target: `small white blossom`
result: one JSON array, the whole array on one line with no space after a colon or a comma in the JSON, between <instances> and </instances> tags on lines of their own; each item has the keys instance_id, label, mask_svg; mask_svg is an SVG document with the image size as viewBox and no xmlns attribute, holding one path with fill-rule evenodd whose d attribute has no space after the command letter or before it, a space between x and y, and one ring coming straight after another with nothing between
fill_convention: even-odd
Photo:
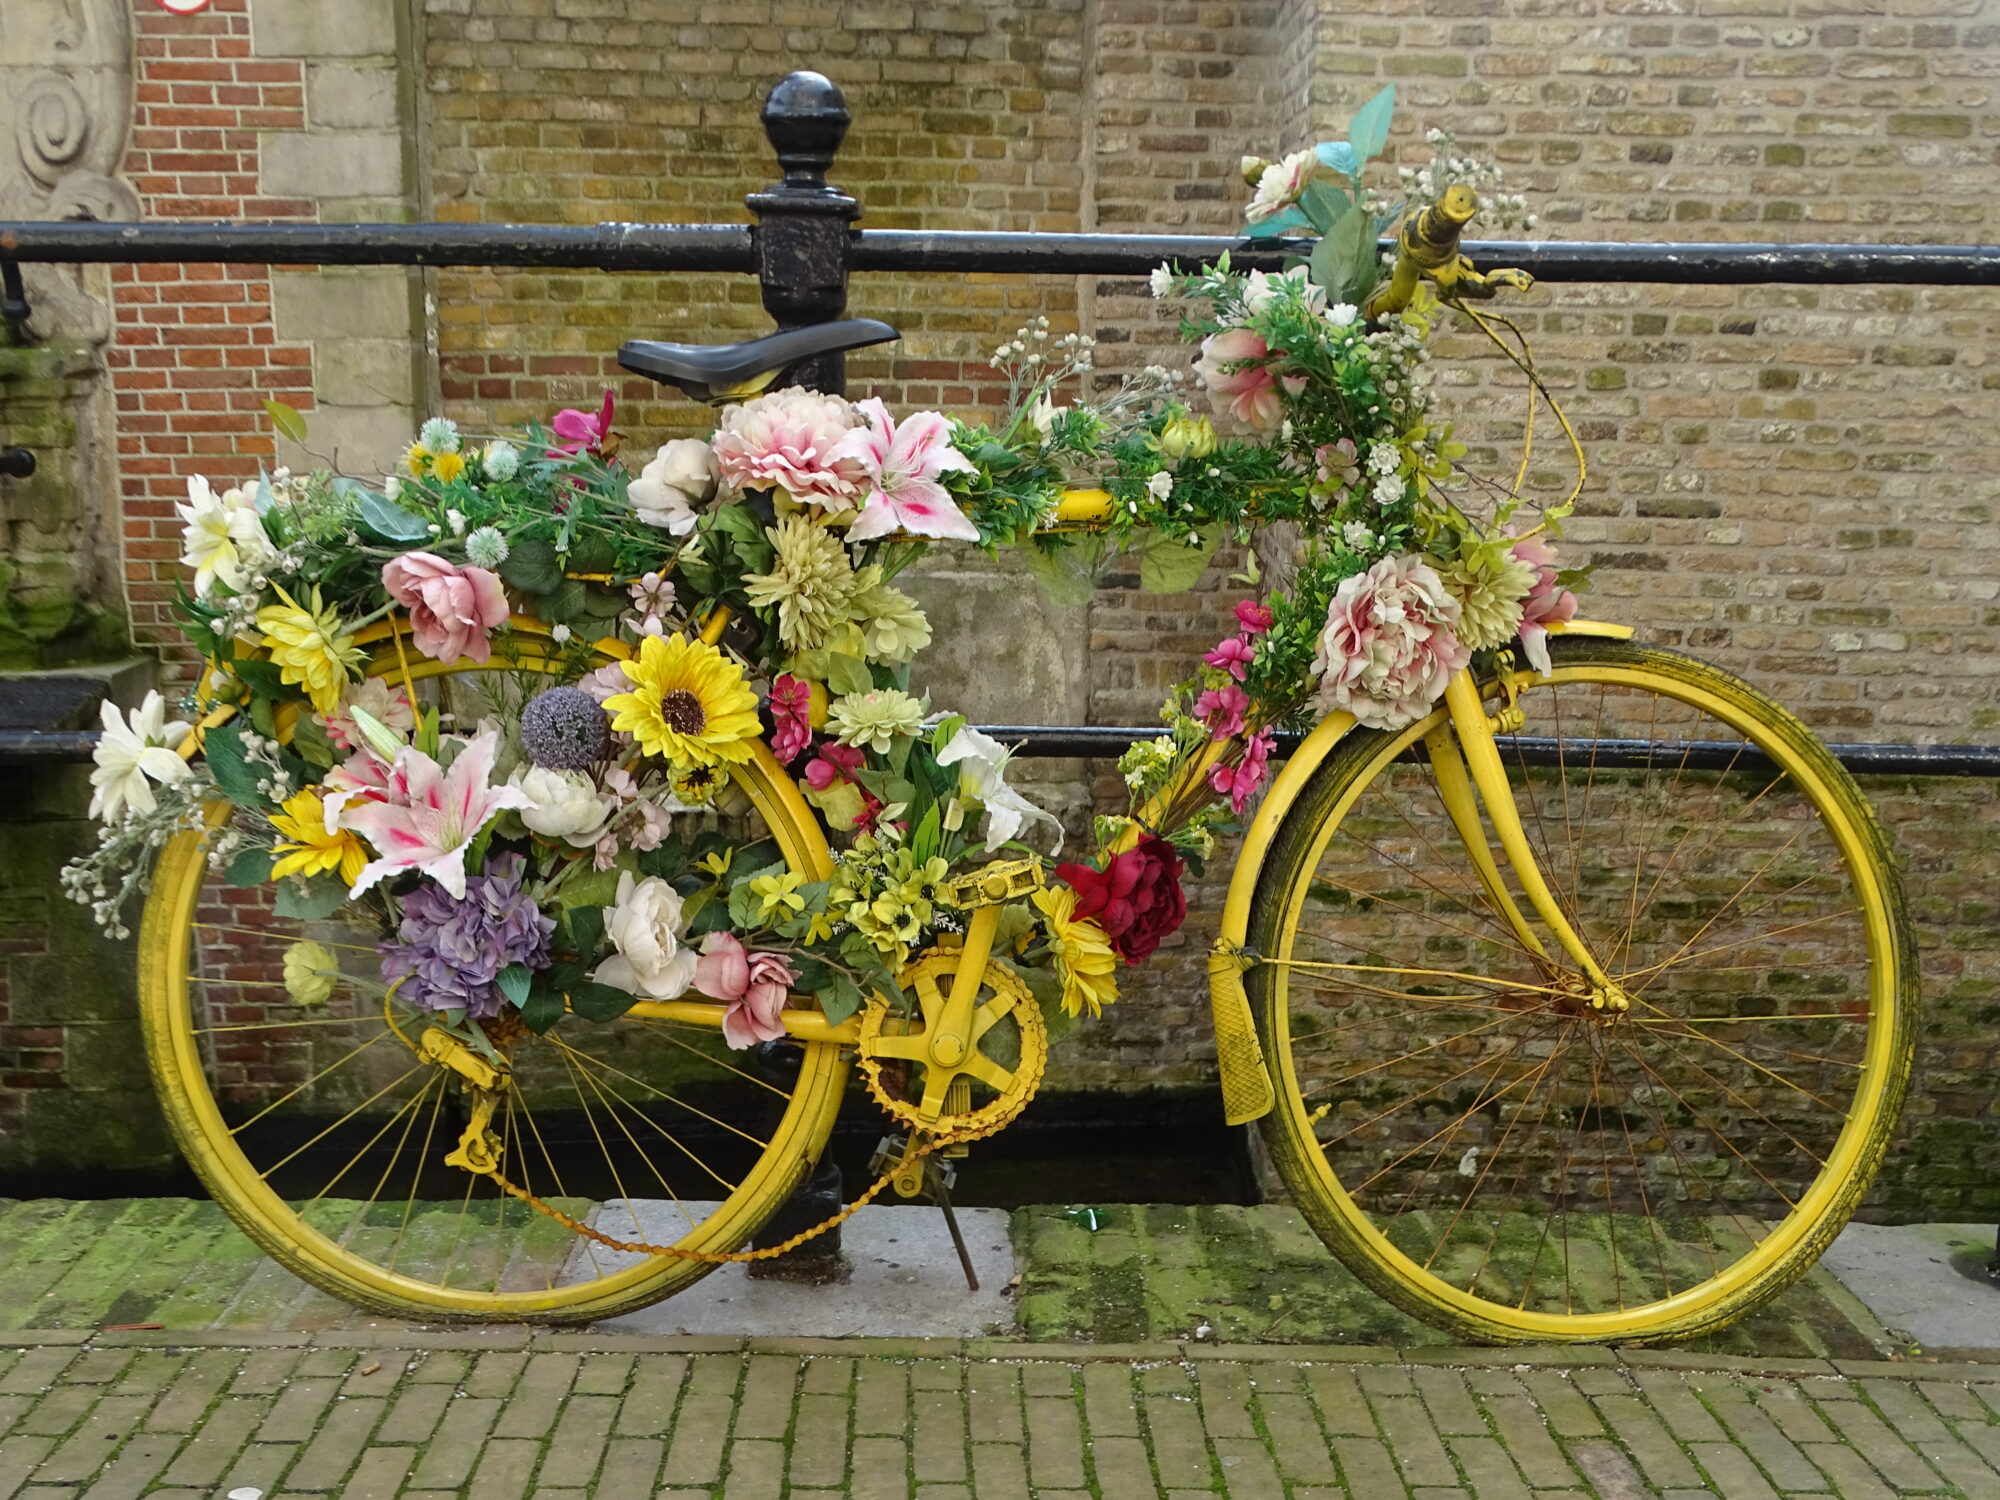
<instances>
[{"instance_id":1,"label":"small white blossom","mask_svg":"<svg viewBox=\"0 0 2000 1500\"><path fill-rule=\"evenodd\" d=\"M1173 487L1173 476L1164 469L1155 472L1147 481L1146 488L1150 496L1157 501L1164 502L1171 494Z\"/></svg>"},{"instance_id":2,"label":"small white blossom","mask_svg":"<svg viewBox=\"0 0 2000 1500\"><path fill-rule=\"evenodd\" d=\"M1157 299L1170 295L1176 278L1167 266L1162 265L1153 269L1149 277L1149 288L1152 296Z\"/></svg>"}]
</instances>

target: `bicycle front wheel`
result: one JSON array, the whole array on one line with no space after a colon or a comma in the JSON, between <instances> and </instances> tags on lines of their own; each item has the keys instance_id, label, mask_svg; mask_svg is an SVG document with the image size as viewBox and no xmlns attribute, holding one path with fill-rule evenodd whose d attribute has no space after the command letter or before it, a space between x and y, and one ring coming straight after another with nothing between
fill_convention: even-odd
<instances>
[{"instance_id":1,"label":"bicycle front wheel","mask_svg":"<svg viewBox=\"0 0 2000 1500\"><path fill-rule=\"evenodd\" d=\"M1807 1270L1857 1206L1888 1144L1911 1066L1917 995L1916 953L1887 839L1853 780L1800 722L1741 680L1674 653L1599 638L1556 639L1552 672L1520 692L1526 725L1498 742L1533 853L1567 918L1630 1005L1597 1010L1559 945L1526 939L1506 907L1529 908L1509 873L1498 896L1479 875L1450 818L1423 741L1449 723L1443 710L1398 732L1353 732L1309 781L1260 873L1250 921L1252 1003L1280 1097L1264 1126L1275 1160L1306 1218L1360 1279L1402 1309L1471 1341L1652 1341L1688 1337L1740 1318Z\"/></svg>"},{"instance_id":2,"label":"bicycle front wheel","mask_svg":"<svg viewBox=\"0 0 2000 1500\"><path fill-rule=\"evenodd\" d=\"M162 851L140 936L140 1002L150 1062L165 1114L187 1159L220 1205L271 1257L316 1287L370 1310L408 1318L563 1322L610 1317L669 1296L715 1268L704 1259L607 1251L447 1160L469 1120L458 1078L422 1047L423 1018L381 998L377 946L385 936L357 905L311 921L278 914L270 886L233 887L206 857L210 834L188 832ZM758 1063L727 1048L717 1028L632 1017L597 1026L571 1016L542 1037L518 1027L502 1043L510 1078L491 1128L502 1144L501 1170L535 1196L617 1239L707 1253L736 1251L766 1221L819 1156L841 1100L848 1065L834 1043L807 1043ZM405 658L421 698L471 724L502 698L537 692L563 656L530 622L520 621L483 668L450 667L385 647L369 672L400 679ZM763 749L734 775L756 809L726 826L732 838L773 837L789 866L813 880L827 873L827 846L782 768ZM309 1007L288 994L282 967L287 949L305 939L325 945L352 979Z\"/></svg>"}]
</instances>

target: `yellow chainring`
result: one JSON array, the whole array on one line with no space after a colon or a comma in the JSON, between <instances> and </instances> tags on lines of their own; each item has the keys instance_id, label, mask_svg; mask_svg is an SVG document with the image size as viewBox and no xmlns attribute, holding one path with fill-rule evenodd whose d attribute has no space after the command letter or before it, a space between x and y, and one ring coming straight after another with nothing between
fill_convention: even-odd
<instances>
[{"instance_id":1,"label":"yellow chainring","mask_svg":"<svg viewBox=\"0 0 2000 1500\"><path fill-rule=\"evenodd\" d=\"M965 1139L994 1133L1019 1114L1039 1087L1048 1056L1048 1032L1039 1004L1024 982L1004 964L988 961L974 1015L971 1043L960 1065L942 1065L929 1056L929 1032L942 1012L962 955L957 950L939 949L904 967L899 976L905 989L916 994L917 1014L899 1015L882 996L870 997L861 1016L858 1063L868 1092L888 1114L919 1132ZM981 1045L994 1028L1010 1018L1016 1022L1020 1057L1010 1064L990 1055ZM993 1096L974 1107L970 1098L971 1084L983 1086Z\"/></svg>"}]
</instances>

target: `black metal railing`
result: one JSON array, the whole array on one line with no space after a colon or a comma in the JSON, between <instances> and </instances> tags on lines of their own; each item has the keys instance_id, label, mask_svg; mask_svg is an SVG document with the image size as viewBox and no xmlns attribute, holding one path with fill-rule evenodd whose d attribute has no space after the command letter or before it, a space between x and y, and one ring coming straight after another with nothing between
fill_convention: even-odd
<instances>
[{"instance_id":1,"label":"black metal railing","mask_svg":"<svg viewBox=\"0 0 2000 1500\"><path fill-rule=\"evenodd\" d=\"M1237 266L1274 269L1307 247L1298 241L1217 236L869 230L853 228L862 206L827 180L851 117L839 90L819 74L795 71L772 88L761 118L784 175L779 184L745 199L755 224L325 224L0 222L0 312L18 340L30 338L19 264L209 261L241 264L453 266L592 269L607 272L757 274L766 310L783 329L842 317L851 273L1143 275L1161 263L1202 264L1228 252ZM1595 283L2000 286L2000 246L1549 242L1466 243L1472 259L1519 267L1543 281ZM1971 745L1839 744L1833 751L1858 773L2000 777L2000 747ZM1112 755L1154 727L989 726L1036 756ZM95 737L87 730L0 730L0 760L87 758ZM802 373L809 384L834 392L844 388L843 356L832 354ZM33 462L22 449L0 449L0 476ZM1528 739L1518 747L1528 759L1555 754L1553 744Z\"/></svg>"}]
</instances>

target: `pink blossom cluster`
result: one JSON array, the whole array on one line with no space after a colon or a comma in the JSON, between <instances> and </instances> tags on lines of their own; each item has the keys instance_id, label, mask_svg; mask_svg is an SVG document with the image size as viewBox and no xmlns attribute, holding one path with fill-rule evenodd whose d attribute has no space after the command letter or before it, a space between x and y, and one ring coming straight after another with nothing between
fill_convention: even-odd
<instances>
[{"instance_id":1,"label":"pink blossom cluster","mask_svg":"<svg viewBox=\"0 0 2000 1500\"><path fill-rule=\"evenodd\" d=\"M1400 728L1423 716L1440 697L1451 675L1469 664L1471 653L1455 634L1461 607L1435 571L1417 555L1384 558L1366 571L1344 580L1332 599L1313 665L1320 678L1319 700L1323 708L1347 710L1363 725L1388 730Z\"/></svg>"},{"instance_id":2,"label":"pink blossom cluster","mask_svg":"<svg viewBox=\"0 0 2000 1500\"><path fill-rule=\"evenodd\" d=\"M1226 638L1202 658L1209 667L1227 673L1230 680L1199 695L1194 714L1209 729L1212 740L1221 741L1243 735L1252 701L1241 685L1255 656L1256 639L1269 631L1274 619L1273 610L1258 601L1244 600L1234 607L1240 630ZM1232 810L1240 815L1252 795L1261 787L1268 773L1268 758L1276 739L1266 726L1251 735L1237 764L1217 763L1209 773L1210 786L1231 798Z\"/></svg>"}]
</instances>

